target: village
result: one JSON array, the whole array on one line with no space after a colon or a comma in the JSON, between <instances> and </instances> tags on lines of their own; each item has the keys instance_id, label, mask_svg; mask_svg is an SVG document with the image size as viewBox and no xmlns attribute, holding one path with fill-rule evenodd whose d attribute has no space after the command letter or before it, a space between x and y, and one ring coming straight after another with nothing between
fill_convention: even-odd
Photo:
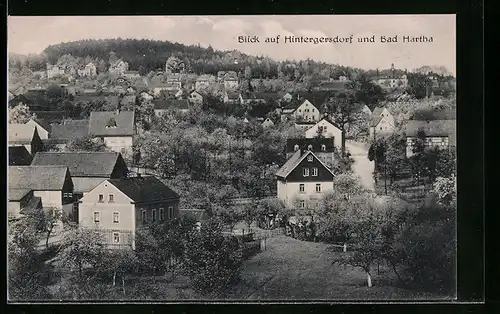
<instances>
[{"instance_id":1,"label":"village","mask_svg":"<svg viewBox=\"0 0 500 314\"><path fill-rule=\"evenodd\" d=\"M23 294L28 299L48 297L78 299L132 299L149 285L145 296L156 299L195 298L220 293L226 298L242 299L283 298L320 298L311 288L330 266L330 260L316 270L317 263L328 256L321 245L335 251L340 263L362 270L341 272L342 281L358 280L363 288L383 277L399 267L412 271L418 267L405 260L395 261L385 250L391 240L383 239L382 230L365 227L368 220L383 228L402 228L394 215L425 207L430 194L443 198L442 190L455 186L455 167L456 125L454 83L442 74L413 72L390 64L385 70L353 75L352 71L341 70L324 80L308 79L300 82L281 78L281 88L265 85L277 83L268 78L254 78L250 65L234 71L242 57L235 51L228 53L231 65L212 74L191 72L179 54L165 58L164 68L146 73L133 68L116 53L109 52L109 68L96 61L75 65L75 58L66 54L44 69L21 74L29 84L9 86L8 165L8 206L10 241L17 243L24 237L18 234L34 221L40 226L31 231L32 254L47 256L44 263L53 268L71 268L54 275L43 275L31 290L46 291L46 296ZM282 262L282 271L304 276L293 261L318 271L306 285L301 278L294 281L288 295L281 294L288 281L257 266ZM419 298L409 287L393 292L376 283L372 297ZM328 298L365 298L366 294L358 287L349 293L327 290ZM444 199L446 209L453 205L453 192L448 191ZM215 247L202 244L208 239L221 239ZM372 235L382 242L376 244L363 242ZM103 285L90 290L88 282L96 280ZM359 254L368 250L372 257L360 259ZM254 288L269 282L267 292ZM130 287L127 279L144 285ZM299 291L304 285L311 289L302 295ZM187 286L181 278L190 278ZM25 285L21 275L18 284Z\"/></svg>"}]
</instances>

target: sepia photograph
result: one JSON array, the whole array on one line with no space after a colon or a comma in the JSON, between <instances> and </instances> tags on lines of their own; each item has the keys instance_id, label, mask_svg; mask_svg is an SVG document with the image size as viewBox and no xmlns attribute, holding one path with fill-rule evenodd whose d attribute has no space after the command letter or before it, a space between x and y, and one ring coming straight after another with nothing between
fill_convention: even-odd
<instances>
[{"instance_id":1,"label":"sepia photograph","mask_svg":"<svg viewBox=\"0 0 500 314\"><path fill-rule=\"evenodd\" d=\"M8 302L86 302L293 301L451 301L457 298L456 67L456 15L251 15L183 16L7 16L8 83L7 286Z\"/></svg>"}]
</instances>

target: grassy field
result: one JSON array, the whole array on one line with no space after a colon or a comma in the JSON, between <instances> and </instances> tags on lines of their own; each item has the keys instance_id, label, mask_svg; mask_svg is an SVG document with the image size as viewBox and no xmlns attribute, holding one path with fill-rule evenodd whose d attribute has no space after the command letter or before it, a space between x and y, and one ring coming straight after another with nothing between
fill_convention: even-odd
<instances>
[{"instance_id":1,"label":"grassy field","mask_svg":"<svg viewBox=\"0 0 500 314\"><path fill-rule=\"evenodd\" d=\"M389 300L444 299L445 297L399 287L396 278L389 270L382 267L378 276L376 267L372 273L373 288L366 287L366 276L361 270L349 267L341 267L331 264L335 254L342 254L329 251L327 244L307 242L284 236L280 236L267 240L267 249L245 262L241 282L233 291L229 298L243 300L339 300Z\"/></svg>"}]
</instances>

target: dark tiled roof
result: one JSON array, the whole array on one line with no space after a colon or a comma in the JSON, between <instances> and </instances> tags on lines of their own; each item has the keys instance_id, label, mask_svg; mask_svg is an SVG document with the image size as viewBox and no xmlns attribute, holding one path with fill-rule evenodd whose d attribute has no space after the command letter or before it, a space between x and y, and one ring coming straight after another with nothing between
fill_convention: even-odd
<instances>
[{"instance_id":1,"label":"dark tiled roof","mask_svg":"<svg viewBox=\"0 0 500 314\"><path fill-rule=\"evenodd\" d=\"M276 176L285 178L299 163L301 160L301 152L299 149L294 155L290 157L284 165L280 168L276 174Z\"/></svg>"},{"instance_id":2,"label":"dark tiled roof","mask_svg":"<svg viewBox=\"0 0 500 314\"><path fill-rule=\"evenodd\" d=\"M90 116L89 133L98 136L132 136L134 133L134 111L123 111L117 112L113 111L111 112L91 112ZM111 118L116 121L116 127L110 128L105 128Z\"/></svg>"},{"instance_id":3,"label":"dark tiled roof","mask_svg":"<svg viewBox=\"0 0 500 314\"><path fill-rule=\"evenodd\" d=\"M44 119L34 118L36 119L31 119L35 122L45 130L50 132L51 130L51 126L49 122L45 119Z\"/></svg>"},{"instance_id":4,"label":"dark tiled roof","mask_svg":"<svg viewBox=\"0 0 500 314\"><path fill-rule=\"evenodd\" d=\"M63 188L66 176L68 170L66 166L8 166L8 184L9 188L40 190L60 190Z\"/></svg>"},{"instance_id":5,"label":"dark tiled roof","mask_svg":"<svg viewBox=\"0 0 500 314\"><path fill-rule=\"evenodd\" d=\"M32 191L31 189L17 189L9 187L8 190L8 200L11 201L19 201Z\"/></svg>"},{"instance_id":6,"label":"dark tiled roof","mask_svg":"<svg viewBox=\"0 0 500 314\"><path fill-rule=\"evenodd\" d=\"M57 122L64 120L66 117L66 115L64 111L33 111L37 118L46 120L46 121L50 123Z\"/></svg>"},{"instance_id":7,"label":"dark tiled roof","mask_svg":"<svg viewBox=\"0 0 500 314\"><path fill-rule=\"evenodd\" d=\"M289 153L295 151L295 145L299 145L299 149L303 151L307 150L309 145L312 145L312 152L321 152L322 145L326 146L325 152L334 152L335 148L334 142L332 138L310 138L312 139L304 138L298 138L296 139L287 139L287 152Z\"/></svg>"},{"instance_id":8,"label":"dark tiled roof","mask_svg":"<svg viewBox=\"0 0 500 314\"><path fill-rule=\"evenodd\" d=\"M135 177L124 179L109 179L108 181L129 197L136 203L146 203L179 198L179 195L155 177L151 176L143 176L139 177Z\"/></svg>"},{"instance_id":9,"label":"dark tiled roof","mask_svg":"<svg viewBox=\"0 0 500 314\"><path fill-rule=\"evenodd\" d=\"M370 121L370 126L372 127L376 127L380 122L383 118L382 116L378 115L374 116L373 115Z\"/></svg>"},{"instance_id":10,"label":"dark tiled roof","mask_svg":"<svg viewBox=\"0 0 500 314\"><path fill-rule=\"evenodd\" d=\"M30 165L32 160L32 156L31 155L28 151L25 146L10 146L12 147L8 147L8 150L9 166L23 166Z\"/></svg>"},{"instance_id":11,"label":"dark tiled roof","mask_svg":"<svg viewBox=\"0 0 500 314\"><path fill-rule=\"evenodd\" d=\"M456 118L456 111L454 110L420 110L415 112L412 116L411 120L455 120Z\"/></svg>"},{"instance_id":12,"label":"dark tiled roof","mask_svg":"<svg viewBox=\"0 0 500 314\"><path fill-rule=\"evenodd\" d=\"M429 121L415 120L409 120L403 128L406 136L410 136L414 137L417 136L419 130L423 130L426 136L435 136L437 137L442 136L448 136L451 143L455 143L456 139L456 120L433 120Z\"/></svg>"},{"instance_id":13,"label":"dark tiled roof","mask_svg":"<svg viewBox=\"0 0 500 314\"><path fill-rule=\"evenodd\" d=\"M64 140L72 140L76 139L83 138L89 135L89 120L67 120L60 124L52 124L51 139Z\"/></svg>"},{"instance_id":14,"label":"dark tiled roof","mask_svg":"<svg viewBox=\"0 0 500 314\"><path fill-rule=\"evenodd\" d=\"M376 107L373 111L373 116L380 116L382 113L385 107Z\"/></svg>"},{"instance_id":15,"label":"dark tiled roof","mask_svg":"<svg viewBox=\"0 0 500 314\"><path fill-rule=\"evenodd\" d=\"M310 92L297 92L300 97L300 98L309 100L312 104L318 108L320 108L326 100L330 97L331 93L330 91L314 91Z\"/></svg>"},{"instance_id":16,"label":"dark tiled roof","mask_svg":"<svg viewBox=\"0 0 500 314\"><path fill-rule=\"evenodd\" d=\"M38 152L33 159L31 165L36 166L59 165L67 166L72 176L106 177L110 177L120 157L120 154L115 152Z\"/></svg>"},{"instance_id":17,"label":"dark tiled roof","mask_svg":"<svg viewBox=\"0 0 500 314\"><path fill-rule=\"evenodd\" d=\"M17 105L22 103L28 105L33 105L34 103L32 99L30 99L23 95L16 95L9 101L9 105L12 107L17 106Z\"/></svg>"}]
</instances>

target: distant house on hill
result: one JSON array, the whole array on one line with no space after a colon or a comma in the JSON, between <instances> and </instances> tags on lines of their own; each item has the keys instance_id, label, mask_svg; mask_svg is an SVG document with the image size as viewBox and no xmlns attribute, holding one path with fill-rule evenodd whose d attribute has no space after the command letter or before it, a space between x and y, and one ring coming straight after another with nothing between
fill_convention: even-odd
<instances>
[{"instance_id":1,"label":"distant house on hill","mask_svg":"<svg viewBox=\"0 0 500 314\"><path fill-rule=\"evenodd\" d=\"M267 118L262 122L262 126L264 129L272 127L275 125L273 121L269 118Z\"/></svg>"},{"instance_id":2,"label":"distant house on hill","mask_svg":"<svg viewBox=\"0 0 500 314\"><path fill-rule=\"evenodd\" d=\"M234 89L238 87L239 85L239 81L237 73L234 71L219 71L217 77L218 80L224 84L225 89Z\"/></svg>"},{"instance_id":3,"label":"distant house on hill","mask_svg":"<svg viewBox=\"0 0 500 314\"><path fill-rule=\"evenodd\" d=\"M176 91L176 93L179 89L179 84L175 83L169 83L155 82L151 82L149 85L155 97L158 97L161 93L163 91Z\"/></svg>"},{"instance_id":4,"label":"distant house on hill","mask_svg":"<svg viewBox=\"0 0 500 314\"><path fill-rule=\"evenodd\" d=\"M135 78L139 78L140 76L139 72L137 71L126 71L121 74L125 77L129 78L130 79Z\"/></svg>"},{"instance_id":5,"label":"distant house on hill","mask_svg":"<svg viewBox=\"0 0 500 314\"><path fill-rule=\"evenodd\" d=\"M178 112L185 113L189 112L189 101L186 99L167 99L165 100L156 100L152 101L154 108L155 115L158 117L161 117L165 115L170 111L174 111Z\"/></svg>"},{"instance_id":6,"label":"distant house on hill","mask_svg":"<svg viewBox=\"0 0 500 314\"><path fill-rule=\"evenodd\" d=\"M109 72L116 75L121 75L125 72L128 71L128 67L129 67L128 63L123 61L124 60L119 59L110 65Z\"/></svg>"},{"instance_id":7,"label":"distant house on hill","mask_svg":"<svg viewBox=\"0 0 500 314\"><path fill-rule=\"evenodd\" d=\"M89 63L84 67L86 68L78 70L78 75L81 76L96 76L97 74L97 68L93 63Z\"/></svg>"},{"instance_id":8,"label":"distant house on hill","mask_svg":"<svg viewBox=\"0 0 500 314\"><path fill-rule=\"evenodd\" d=\"M202 104L204 99L203 95L199 92L195 91L193 91L189 94L188 98L189 102L193 103L194 104L200 105Z\"/></svg>"},{"instance_id":9,"label":"distant house on hill","mask_svg":"<svg viewBox=\"0 0 500 314\"><path fill-rule=\"evenodd\" d=\"M113 151L118 152L125 156L132 156L133 137L135 133L135 122L134 118L135 116L133 111L118 111L98 112L91 112L90 117L89 130L89 134L102 139L106 145L108 147Z\"/></svg>"},{"instance_id":10,"label":"distant house on hill","mask_svg":"<svg viewBox=\"0 0 500 314\"><path fill-rule=\"evenodd\" d=\"M215 81L215 77L208 75L200 75L196 80L195 85L195 89L198 90L202 89L209 86L212 81Z\"/></svg>"},{"instance_id":11,"label":"distant house on hill","mask_svg":"<svg viewBox=\"0 0 500 314\"><path fill-rule=\"evenodd\" d=\"M63 76L65 74L65 70L61 67L57 65L55 65L47 64L47 76L49 79L52 78L59 76Z\"/></svg>"},{"instance_id":12,"label":"distant house on hill","mask_svg":"<svg viewBox=\"0 0 500 314\"><path fill-rule=\"evenodd\" d=\"M370 123L370 138L375 138L377 134L383 135L392 133L395 129L395 119L386 107L378 107L374 109Z\"/></svg>"},{"instance_id":13,"label":"distant house on hill","mask_svg":"<svg viewBox=\"0 0 500 314\"><path fill-rule=\"evenodd\" d=\"M232 91L227 91L227 89L224 93L223 102L226 104L236 104L240 102L240 94L236 92Z\"/></svg>"}]
</instances>

